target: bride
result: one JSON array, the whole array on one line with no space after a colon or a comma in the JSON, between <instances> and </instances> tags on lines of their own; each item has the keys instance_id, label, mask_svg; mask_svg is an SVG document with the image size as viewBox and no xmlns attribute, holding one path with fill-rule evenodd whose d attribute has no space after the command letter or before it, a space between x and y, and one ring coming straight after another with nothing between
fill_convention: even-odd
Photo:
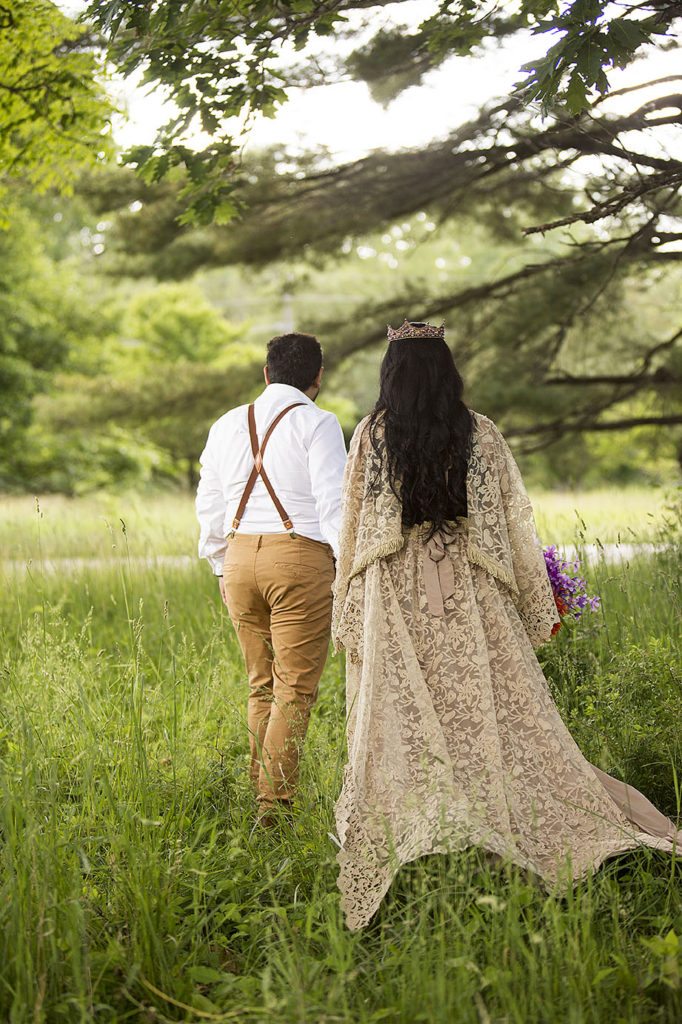
<instances>
[{"instance_id":1,"label":"bride","mask_svg":"<svg viewBox=\"0 0 682 1024\"><path fill-rule=\"evenodd\" d=\"M578 879L609 856L641 844L673 853L682 833L641 794L587 763L560 717L533 649L549 639L558 616L527 493L511 453L495 424L462 404L462 382L440 326L406 321L398 330L388 329L389 344L381 369L380 394L373 413L360 423L352 440L344 483L342 524L332 627L336 646L346 650L348 762L335 814L341 844L339 885L349 928L362 928L376 911L400 866L421 856L478 845L539 875L547 883Z\"/></svg>"}]
</instances>

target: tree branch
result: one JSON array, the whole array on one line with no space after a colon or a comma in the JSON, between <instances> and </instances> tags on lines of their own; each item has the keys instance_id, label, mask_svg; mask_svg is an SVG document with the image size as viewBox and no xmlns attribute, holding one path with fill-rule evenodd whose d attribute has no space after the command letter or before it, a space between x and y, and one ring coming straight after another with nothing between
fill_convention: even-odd
<instances>
[{"instance_id":1,"label":"tree branch","mask_svg":"<svg viewBox=\"0 0 682 1024\"><path fill-rule=\"evenodd\" d=\"M593 423L578 423L562 422L559 433L596 432L627 430L638 426L665 426L682 424L682 414L671 414L673 415L632 417L616 420ZM532 427L520 428L510 428L505 430L505 437L530 437L545 433L552 433L557 434L559 427L555 422L548 424L538 424Z\"/></svg>"},{"instance_id":2,"label":"tree branch","mask_svg":"<svg viewBox=\"0 0 682 1024\"><path fill-rule=\"evenodd\" d=\"M636 384L638 388L656 387L672 385L678 385L682 383L682 377L664 368L660 368L652 374L610 375L576 376L567 374L560 377L548 378L543 381L543 386L572 386L611 385L615 386Z\"/></svg>"},{"instance_id":3,"label":"tree branch","mask_svg":"<svg viewBox=\"0 0 682 1024\"><path fill-rule=\"evenodd\" d=\"M582 253L569 259L561 258L537 264L528 264L521 269L494 281L471 287L449 295L428 299L423 304L425 319L436 319L454 310L488 298L502 299L511 292L516 284L552 270L578 264L588 258L591 253ZM382 327L374 327L364 332L354 330L349 340L325 348L325 363L329 369L355 352L385 340L384 320L393 316L402 309L406 299L394 298L374 306L365 312L356 310L353 318L356 325L364 319L371 319ZM338 335L340 326L338 320L317 326L317 333Z\"/></svg>"}]
</instances>

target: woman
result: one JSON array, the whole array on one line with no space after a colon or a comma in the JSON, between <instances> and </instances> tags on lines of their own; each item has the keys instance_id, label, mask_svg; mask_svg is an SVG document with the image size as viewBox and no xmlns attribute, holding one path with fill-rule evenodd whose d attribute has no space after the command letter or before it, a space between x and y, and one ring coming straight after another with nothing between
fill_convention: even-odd
<instances>
[{"instance_id":1,"label":"woman","mask_svg":"<svg viewBox=\"0 0 682 1024\"><path fill-rule=\"evenodd\" d=\"M349 928L363 927L378 907L400 865L422 856L478 844L553 883L566 873L575 881L610 855L642 844L672 852L682 833L642 795L587 763L559 716L533 648L550 639L557 613L528 497L512 454L493 422L462 404L462 383L440 327L405 321L399 330L388 329L389 346L382 364L380 394L373 413L359 424L352 441L344 480L342 525L332 628L337 647L347 651L348 763L335 813L341 843L339 883Z\"/></svg>"}]
</instances>

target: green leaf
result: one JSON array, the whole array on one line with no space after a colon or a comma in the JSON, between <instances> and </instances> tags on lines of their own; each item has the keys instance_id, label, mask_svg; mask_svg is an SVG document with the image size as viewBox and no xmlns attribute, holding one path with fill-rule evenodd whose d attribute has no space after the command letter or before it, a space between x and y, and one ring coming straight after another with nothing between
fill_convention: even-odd
<instances>
[{"instance_id":1,"label":"green leaf","mask_svg":"<svg viewBox=\"0 0 682 1024\"><path fill-rule=\"evenodd\" d=\"M633 52L641 43L647 41L649 37L647 32L643 29L641 23L625 18L619 18L610 23L608 34L619 44L629 51Z\"/></svg>"},{"instance_id":2,"label":"green leaf","mask_svg":"<svg viewBox=\"0 0 682 1024\"><path fill-rule=\"evenodd\" d=\"M236 203L231 200L223 200L216 205L213 212L213 219L216 224L223 225L228 223L238 215L239 209Z\"/></svg>"},{"instance_id":3,"label":"green leaf","mask_svg":"<svg viewBox=\"0 0 682 1024\"><path fill-rule=\"evenodd\" d=\"M579 72L574 71L571 76L568 87L565 92L566 103L572 113L577 114L587 107L587 93L585 84Z\"/></svg>"},{"instance_id":4,"label":"green leaf","mask_svg":"<svg viewBox=\"0 0 682 1024\"><path fill-rule=\"evenodd\" d=\"M186 973L193 981L199 984L211 984L225 981L225 974L217 969L202 965L193 965L187 969Z\"/></svg>"}]
</instances>

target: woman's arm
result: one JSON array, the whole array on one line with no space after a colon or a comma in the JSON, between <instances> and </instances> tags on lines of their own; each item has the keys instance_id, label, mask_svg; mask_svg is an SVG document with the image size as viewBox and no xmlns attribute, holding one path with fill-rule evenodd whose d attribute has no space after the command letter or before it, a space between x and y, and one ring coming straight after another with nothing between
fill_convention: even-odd
<instances>
[{"instance_id":1,"label":"woman's arm","mask_svg":"<svg viewBox=\"0 0 682 1024\"><path fill-rule=\"evenodd\" d=\"M507 443L498 429L492 424L496 462L514 572L518 593L514 598L517 610L532 644L536 647L551 639L553 627L559 618L534 518L532 507L517 464Z\"/></svg>"}]
</instances>

